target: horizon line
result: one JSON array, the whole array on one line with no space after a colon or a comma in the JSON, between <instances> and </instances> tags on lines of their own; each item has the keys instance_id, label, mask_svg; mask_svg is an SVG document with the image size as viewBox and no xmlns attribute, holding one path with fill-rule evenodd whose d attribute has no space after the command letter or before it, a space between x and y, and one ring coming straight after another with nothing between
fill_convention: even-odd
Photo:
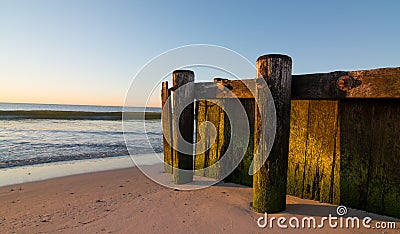
<instances>
[{"instance_id":1,"label":"horizon line","mask_svg":"<svg viewBox=\"0 0 400 234\"><path fill-rule=\"evenodd\" d=\"M111 107L137 107L154 108L160 108L162 107L154 106L133 106L115 105L104 105L86 104L75 104L57 103L38 103L20 102L6 102L0 101L0 104L25 104L42 105L64 105L81 106L94 106Z\"/></svg>"}]
</instances>

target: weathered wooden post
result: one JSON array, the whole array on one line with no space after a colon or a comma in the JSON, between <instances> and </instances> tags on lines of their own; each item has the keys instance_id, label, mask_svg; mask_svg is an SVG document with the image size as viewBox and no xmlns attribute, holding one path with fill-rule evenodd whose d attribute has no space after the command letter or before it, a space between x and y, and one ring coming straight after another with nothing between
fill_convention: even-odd
<instances>
[{"instance_id":1,"label":"weathered wooden post","mask_svg":"<svg viewBox=\"0 0 400 234\"><path fill-rule=\"evenodd\" d=\"M292 62L290 57L283 55L272 54L262 56L257 59L256 65L258 78L263 78L266 82L270 90L273 97L276 110L276 132L275 137L271 151L267 159L259 171L255 172L253 179L253 200L252 207L254 211L262 213L266 212L270 213L282 211L286 209L286 194L287 176L288 156L290 125L291 77ZM254 164L259 166L262 161L261 159L266 157L267 152L266 141L272 139L266 139L267 135L262 129L262 121L269 121L265 117L268 110L265 92L257 92L258 100L266 100L257 103L259 107L260 113L256 107L255 116L255 151ZM257 141L260 146L258 148Z\"/></svg>"},{"instance_id":2,"label":"weathered wooden post","mask_svg":"<svg viewBox=\"0 0 400 234\"><path fill-rule=\"evenodd\" d=\"M173 144L172 133L172 127L171 118L172 114L171 109L171 101L167 102L167 101L171 94L171 92L168 88L168 81L163 81L162 84L161 98L162 104L162 122L163 138L164 160L164 164L165 172L170 173L172 173L172 168L173 164L172 157L172 149L171 145Z\"/></svg>"},{"instance_id":3,"label":"weathered wooden post","mask_svg":"<svg viewBox=\"0 0 400 234\"><path fill-rule=\"evenodd\" d=\"M173 133L174 139L173 143L174 147L173 154L173 171L174 183L179 184L189 183L193 181L193 150L194 120L194 72L189 70L175 70L173 73L173 87L174 91L173 102ZM182 138L179 138L179 134L179 130ZM191 151L191 155L187 153ZM187 103L192 103L186 106Z\"/></svg>"}]
</instances>

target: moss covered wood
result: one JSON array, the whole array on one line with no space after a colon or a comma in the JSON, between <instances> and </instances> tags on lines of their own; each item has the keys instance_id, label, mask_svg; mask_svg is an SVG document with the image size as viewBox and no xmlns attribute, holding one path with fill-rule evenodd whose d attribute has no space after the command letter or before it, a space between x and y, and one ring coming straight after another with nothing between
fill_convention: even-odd
<instances>
[{"instance_id":1,"label":"moss covered wood","mask_svg":"<svg viewBox=\"0 0 400 234\"><path fill-rule=\"evenodd\" d=\"M225 182L232 182L252 187L253 183L253 176L249 174L249 169L254 157L254 133L255 111L255 100L250 98L244 98L239 100L246 112L247 119L242 121L248 121L249 125L250 133L248 142L244 142L240 137L232 140L233 149L232 153L234 158L240 157L243 148L246 148L245 154L239 164L233 172L226 178ZM228 99L225 100L226 105L234 103ZM226 120L225 126L229 126L230 122ZM230 136L230 132L226 132L229 134L224 134ZM230 129L226 127L227 131ZM238 128L237 131L241 131ZM240 136L240 133L237 135Z\"/></svg>"},{"instance_id":2,"label":"moss covered wood","mask_svg":"<svg viewBox=\"0 0 400 234\"><path fill-rule=\"evenodd\" d=\"M400 104L399 100L391 99L386 100L347 100L340 103L340 121L341 135L340 139L341 167L340 174L341 204L360 209L376 213L400 218L400 175L399 171L400 165Z\"/></svg>"},{"instance_id":3,"label":"moss covered wood","mask_svg":"<svg viewBox=\"0 0 400 234\"><path fill-rule=\"evenodd\" d=\"M288 193L297 196L304 198L318 200L323 202L332 203L337 198L338 188L335 188L333 181L340 175L335 175L335 171L336 161L336 145L338 130L338 101L323 101L311 100L309 101L292 101L291 116L291 123L288 172Z\"/></svg>"},{"instance_id":4,"label":"moss covered wood","mask_svg":"<svg viewBox=\"0 0 400 234\"><path fill-rule=\"evenodd\" d=\"M317 98L340 99L331 101L319 100L292 100L290 115L290 134L287 179L287 193L299 197L337 204L400 218L400 180L398 170L400 166L400 105L398 97L399 86L395 86L399 80L399 68L388 68L354 72L301 75L293 76L295 87L292 91L295 95L292 99ZM212 165L224 154L230 140L230 126L228 118L220 107L215 106L215 102L224 107L229 106L231 95L220 91L218 84L210 82L199 84L214 102L199 101L197 107L198 124L207 120L213 123L217 131L215 145L210 145L211 149L202 156L196 156L195 168ZM268 171L264 166L259 177L254 179L255 191L258 183L258 198L262 197L277 201L283 201L283 195L278 198L277 193L271 194L271 189L278 180L269 177L273 163L270 157ZM225 84L231 87L235 94L250 99L240 99L248 115L250 127L252 129L250 113L255 104L242 84L250 84L250 90L255 90L255 80L245 80L243 81L225 81ZM248 155L252 148L248 145L245 157L227 180L247 185L251 177L247 175L248 168L253 156ZM231 154L235 156L235 150L247 146L239 139L232 139L234 145ZM266 134L260 135L256 115L263 115L255 112L255 134L261 141ZM202 175L217 178L221 171L217 168ZM304 88L316 86L320 88L314 96ZM334 91L338 86L342 88L340 92ZM268 203L261 199L262 207ZM254 200L258 202L256 192ZM387 99L391 94L394 99ZM252 202L255 209L257 203ZM207 136L208 129L203 133ZM195 95L201 93L196 90ZM210 141L203 144L211 144ZM254 146L258 145L256 140Z\"/></svg>"},{"instance_id":5,"label":"moss covered wood","mask_svg":"<svg viewBox=\"0 0 400 234\"><path fill-rule=\"evenodd\" d=\"M252 207L255 212L266 212L270 213L282 211L286 209L286 203L287 175L289 140L290 124L290 106L291 84L291 76L292 62L290 57L283 55L267 55L259 57L256 63L257 77L264 78L268 85L272 95L276 110L276 132L274 142L270 153L264 164L262 158L267 156L268 152L266 141L267 132L263 132L262 125L262 121L269 121L261 117L266 116L267 109L266 104L268 100L263 91L257 90L257 100L266 100L258 103L260 111L255 111L255 139L259 139L258 145L255 146L255 152L254 163L256 167L261 164L261 169L255 172L253 176L253 198Z\"/></svg>"},{"instance_id":6,"label":"moss covered wood","mask_svg":"<svg viewBox=\"0 0 400 234\"><path fill-rule=\"evenodd\" d=\"M164 81L162 84L161 96L162 106L162 121L163 141L164 163L164 168L166 173L172 173L172 168L173 164L172 157L172 135L171 114L172 116L171 109L171 101L167 102L167 101L171 94L171 92L168 88L168 82Z\"/></svg>"},{"instance_id":7,"label":"moss covered wood","mask_svg":"<svg viewBox=\"0 0 400 234\"><path fill-rule=\"evenodd\" d=\"M288 182L287 193L296 196L336 204L341 204L350 207L400 218L400 178L398 170L400 166L400 102L395 99L378 100L364 99L352 100L332 101L300 100L292 101L288 175Z\"/></svg>"},{"instance_id":8,"label":"moss covered wood","mask_svg":"<svg viewBox=\"0 0 400 234\"><path fill-rule=\"evenodd\" d=\"M225 100L200 100L196 102L197 121L196 126L197 132L196 136L197 140L195 141L204 145L198 145L196 148L195 167L196 171L196 175L219 179L221 178L221 168L216 164L224 154L224 149L229 142L229 137L224 135L228 132L225 129L225 116L223 108ZM212 129L209 128L215 128L216 132L215 140L210 133ZM207 121L211 124L202 129L199 126ZM201 140L201 136L205 137L205 139ZM205 151L204 149L209 149Z\"/></svg>"}]
</instances>

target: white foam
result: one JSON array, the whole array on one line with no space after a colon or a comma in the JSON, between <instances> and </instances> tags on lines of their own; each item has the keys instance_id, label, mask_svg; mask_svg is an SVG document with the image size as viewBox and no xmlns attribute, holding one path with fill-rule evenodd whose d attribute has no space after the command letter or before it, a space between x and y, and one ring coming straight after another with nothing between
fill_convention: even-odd
<instances>
[{"instance_id":1,"label":"white foam","mask_svg":"<svg viewBox=\"0 0 400 234\"><path fill-rule=\"evenodd\" d=\"M118 157L95 159L79 160L59 162L41 164L0 169L0 187L10 185L43 180L71 175L81 174L93 172L134 167L135 165L130 156L122 156ZM146 162L147 165L151 165L159 162L154 160L154 154L144 154L142 155L134 155L135 159L143 159L142 162Z\"/></svg>"}]
</instances>

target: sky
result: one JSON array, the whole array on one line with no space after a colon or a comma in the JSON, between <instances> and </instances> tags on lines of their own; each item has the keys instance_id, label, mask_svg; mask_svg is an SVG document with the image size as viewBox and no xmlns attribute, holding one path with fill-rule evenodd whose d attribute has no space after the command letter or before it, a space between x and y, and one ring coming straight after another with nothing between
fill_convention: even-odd
<instances>
[{"instance_id":1,"label":"sky","mask_svg":"<svg viewBox=\"0 0 400 234\"><path fill-rule=\"evenodd\" d=\"M399 66L400 44L399 15L400 1L395 0L379 1L306 1L223 1L78 1L70 0L48 1L36 0L22 1L16 0L8 1L0 0L0 102L70 104L107 105L123 105L126 93L133 79L143 66L153 58L166 51L181 46L193 44L210 44L225 47L239 53L254 63L260 55L272 53L287 54L293 58L293 74L324 72L339 70L356 70ZM159 93L155 93L148 106L159 106ZM132 105L143 106L143 100L139 100ZM201 80L210 80L214 77L200 77Z\"/></svg>"}]
</instances>

